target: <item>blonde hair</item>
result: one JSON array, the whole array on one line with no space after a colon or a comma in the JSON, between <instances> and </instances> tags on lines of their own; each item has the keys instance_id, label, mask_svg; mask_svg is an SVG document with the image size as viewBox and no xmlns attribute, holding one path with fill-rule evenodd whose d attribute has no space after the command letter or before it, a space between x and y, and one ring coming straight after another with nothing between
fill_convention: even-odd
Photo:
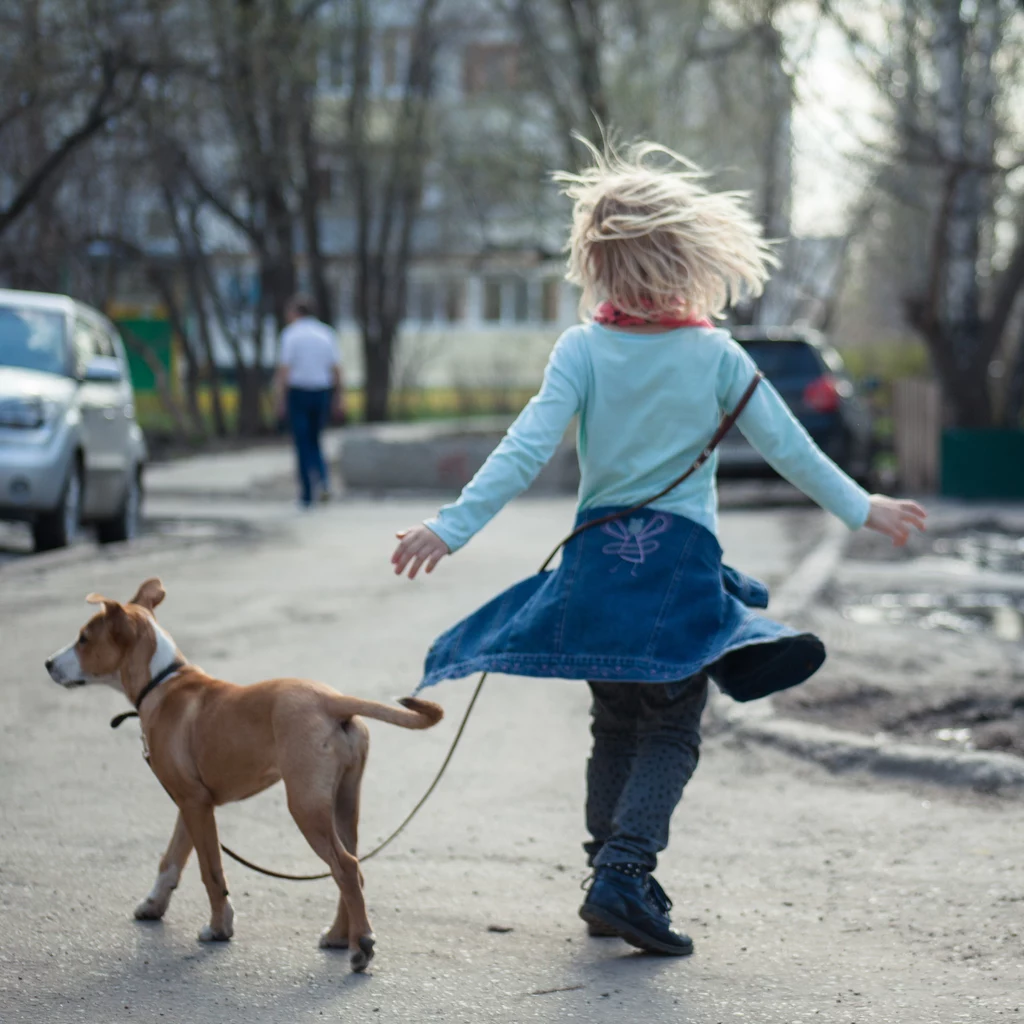
<instances>
[{"instance_id":1,"label":"blonde hair","mask_svg":"<svg viewBox=\"0 0 1024 1024\"><path fill-rule=\"evenodd\" d=\"M749 195L739 192L710 193L698 183L705 173L681 155L654 142L636 142L621 153L607 137L603 152L586 139L576 135L593 155L593 165L577 173L555 171L553 178L574 203L566 279L582 288L579 310L585 320L600 301L609 300L625 313L650 319L666 313L693 316L721 316L726 307L743 297L761 295L771 267L779 264L760 226L742 205Z\"/></svg>"}]
</instances>

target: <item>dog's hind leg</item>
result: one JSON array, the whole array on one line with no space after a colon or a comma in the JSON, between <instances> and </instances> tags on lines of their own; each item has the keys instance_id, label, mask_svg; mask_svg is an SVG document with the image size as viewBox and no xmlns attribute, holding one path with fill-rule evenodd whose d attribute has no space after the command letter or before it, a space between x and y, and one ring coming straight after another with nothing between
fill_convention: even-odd
<instances>
[{"instance_id":1,"label":"dog's hind leg","mask_svg":"<svg viewBox=\"0 0 1024 1024\"><path fill-rule=\"evenodd\" d=\"M343 773L335 793L334 806L334 823L339 837L346 850L353 856L357 856L359 808L361 782L365 761ZM329 928L322 933L319 944L323 948L349 948L349 933L348 912L344 896L339 894L338 908L335 920ZM361 868L359 874L361 885L363 881Z\"/></svg>"},{"instance_id":2,"label":"dog's hind leg","mask_svg":"<svg viewBox=\"0 0 1024 1024\"><path fill-rule=\"evenodd\" d=\"M177 886L182 872L193 848L193 843L185 823L183 815L179 812L173 834L166 851L160 862L158 875L152 890L142 902L135 908L134 915L137 920L158 920L162 918L168 907L173 891Z\"/></svg>"},{"instance_id":3,"label":"dog's hind leg","mask_svg":"<svg viewBox=\"0 0 1024 1024\"><path fill-rule=\"evenodd\" d=\"M219 841L212 803L193 799L182 803L181 811L195 847L200 866L201 876L211 904L211 921L199 931L198 939L202 942L225 941L233 936L234 911L230 902L221 860Z\"/></svg>"},{"instance_id":4,"label":"dog's hind leg","mask_svg":"<svg viewBox=\"0 0 1024 1024\"><path fill-rule=\"evenodd\" d=\"M332 805L329 799L323 799L313 790L290 786L286 777L288 806L293 818L314 851L328 865L339 888L347 917L351 967L355 971L364 971L374 954L374 938L364 903L358 860L345 848L334 826Z\"/></svg>"}]
</instances>

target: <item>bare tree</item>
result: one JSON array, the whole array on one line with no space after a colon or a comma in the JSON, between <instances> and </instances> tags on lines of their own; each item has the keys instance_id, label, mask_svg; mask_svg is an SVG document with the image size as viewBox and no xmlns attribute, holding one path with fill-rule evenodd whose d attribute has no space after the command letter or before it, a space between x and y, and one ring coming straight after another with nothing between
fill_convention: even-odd
<instances>
[{"instance_id":1,"label":"bare tree","mask_svg":"<svg viewBox=\"0 0 1024 1024\"><path fill-rule=\"evenodd\" d=\"M1001 66L1019 67L1020 30L1024 27L1024 12L1006 0L981 0L969 6L954 0L902 0L882 44L872 44L841 3L824 1L825 12L842 28L891 108L893 146L886 156L888 172L879 178L901 202L917 207L926 226L923 246L924 272L904 297L908 319L927 344L940 380L951 422L961 427L985 427L999 419L1011 426L1019 423L1022 412L1014 368L1000 418L988 370L1000 350L1009 364L1023 360L1024 354L1010 330L1024 285L1024 208L1009 186L1009 172L1024 163L1024 146L1011 116L1016 76L1000 73ZM870 13L881 20L886 14L876 3Z\"/></svg>"},{"instance_id":2,"label":"bare tree","mask_svg":"<svg viewBox=\"0 0 1024 1024\"><path fill-rule=\"evenodd\" d=\"M424 170L430 147L428 129L435 79L435 61L438 45L437 0L419 0L411 34L408 67L401 97L393 113L385 140L370 137L370 57L373 26L369 0L353 0L353 79L348 111L347 153L356 212L356 265L355 314L361 332L365 366L366 418L371 421L386 420L396 342L405 307L413 231L420 212Z\"/></svg>"},{"instance_id":3,"label":"bare tree","mask_svg":"<svg viewBox=\"0 0 1024 1024\"><path fill-rule=\"evenodd\" d=\"M233 358L239 394L238 430L251 434L263 429L263 397L268 378L263 362L265 329L280 326L286 301L296 288L298 253L295 240L302 234L321 316L329 319L332 305L320 246L317 183L318 140L315 131L316 15L325 0L278 0L264 5L245 0L218 0L189 8L194 36L208 40L210 69L192 80L192 90L173 92L148 108L154 170L176 215L173 220L191 303L201 321L199 332L210 361L215 357L210 325L215 324ZM252 248L258 264L259 288L257 302L246 325L247 337L238 336L243 324L230 322L209 257L212 219L240 233Z\"/></svg>"}]
</instances>

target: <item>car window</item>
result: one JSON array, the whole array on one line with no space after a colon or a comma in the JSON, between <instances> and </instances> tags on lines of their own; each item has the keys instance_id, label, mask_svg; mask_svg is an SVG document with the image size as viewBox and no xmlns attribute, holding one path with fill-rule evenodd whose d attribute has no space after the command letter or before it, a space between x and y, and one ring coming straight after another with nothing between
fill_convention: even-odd
<instances>
[{"instance_id":1,"label":"car window","mask_svg":"<svg viewBox=\"0 0 1024 1024\"><path fill-rule=\"evenodd\" d=\"M97 354L105 357L116 358L116 351L113 340L109 331L105 326L98 326L94 328L96 332L96 344L98 348Z\"/></svg>"},{"instance_id":2,"label":"car window","mask_svg":"<svg viewBox=\"0 0 1024 1024\"><path fill-rule=\"evenodd\" d=\"M73 345L78 368L81 373L91 360L98 356L115 356L115 351L110 338L96 325L84 319L76 319L74 327Z\"/></svg>"},{"instance_id":3,"label":"car window","mask_svg":"<svg viewBox=\"0 0 1024 1024\"><path fill-rule=\"evenodd\" d=\"M821 375L824 367L814 347L803 341L746 340L739 342L772 383L779 379L805 378L809 381Z\"/></svg>"},{"instance_id":4,"label":"car window","mask_svg":"<svg viewBox=\"0 0 1024 1024\"><path fill-rule=\"evenodd\" d=\"M66 345L64 317L61 313L3 304L0 308L0 366L13 367L63 375L68 375L69 370Z\"/></svg>"}]
</instances>

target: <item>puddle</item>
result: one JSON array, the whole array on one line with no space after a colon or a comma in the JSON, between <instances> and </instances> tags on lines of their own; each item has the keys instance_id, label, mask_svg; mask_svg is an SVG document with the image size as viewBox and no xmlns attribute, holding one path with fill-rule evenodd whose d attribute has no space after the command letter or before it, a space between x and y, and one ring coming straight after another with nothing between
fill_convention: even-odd
<instances>
[{"instance_id":1,"label":"puddle","mask_svg":"<svg viewBox=\"0 0 1024 1024\"><path fill-rule=\"evenodd\" d=\"M1000 751L1024 756L1024 701L1020 697L978 697L966 708L961 699L946 707L936 707L909 715L902 723L897 723L897 731L963 750L979 750Z\"/></svg>"},{"instance_id":2,"label":"puddle","mask_svg":"<svg viewBox=\"0 0 1024 1024\"><path fill-rule=\"evenodd\" d=\"M250 525L242 521L229 519L169 519L149 518L143 523L143 536L157 536L172 541L182 542L186 544L214 540L222 540L226 541L249 538L254 532Z\"/></svg>"},{"instance_id":3,"label":"puddle","mask_svg":"<svg viewBox=\"0 0 1024 1024\"><path fill-rule=\"evenodd\" d=\"M182 539L195 540L214 539L225 534L224 525L208 521L196 521L176 520L154 521L150 520L146 526L146 534Z\"/></svg>"},{"instance_id":4,"label":"puddle","mask_svg":"<svg viewBox=\"0 0 1024 1024\"><path fill-rule=\"evenodd\" d=\"M953 595L926 593L883 593L865 602L845 605L843 615L855 623L869 625L893 625L910 624L926 629L941 630L962 634L980 634L1011 642L1024 640L1024 596L1001 593L964 593Z\"/></svg>"},{"instance_id":5,"label":"puddle","mask_svg":"<svg viewBox=\"0 0 1024 1024\"><path fill-rule=\"evenodd\" d=\"M914 536L906 547L896 548L878 543L877 539L865 535L852 539L850 550L850 557L870 562L909 562L925 557L947 560L979 570L1002 573L1024 573L1024 535L992 522L952 531L929 531L925 536Z\"/></svg>"},{"instance_id":6,"label":"puddle","mask_svg":"<svg viewBox=\"0 0 1024 1024\"><path fill-rule=\"evenodd\" d=\"M976 568L1004 573L1024 572L1024 537L994 529L978 528L953 536L937 537L930 547L934 554L967 562Z\"/></svg>"}]
</instances>

